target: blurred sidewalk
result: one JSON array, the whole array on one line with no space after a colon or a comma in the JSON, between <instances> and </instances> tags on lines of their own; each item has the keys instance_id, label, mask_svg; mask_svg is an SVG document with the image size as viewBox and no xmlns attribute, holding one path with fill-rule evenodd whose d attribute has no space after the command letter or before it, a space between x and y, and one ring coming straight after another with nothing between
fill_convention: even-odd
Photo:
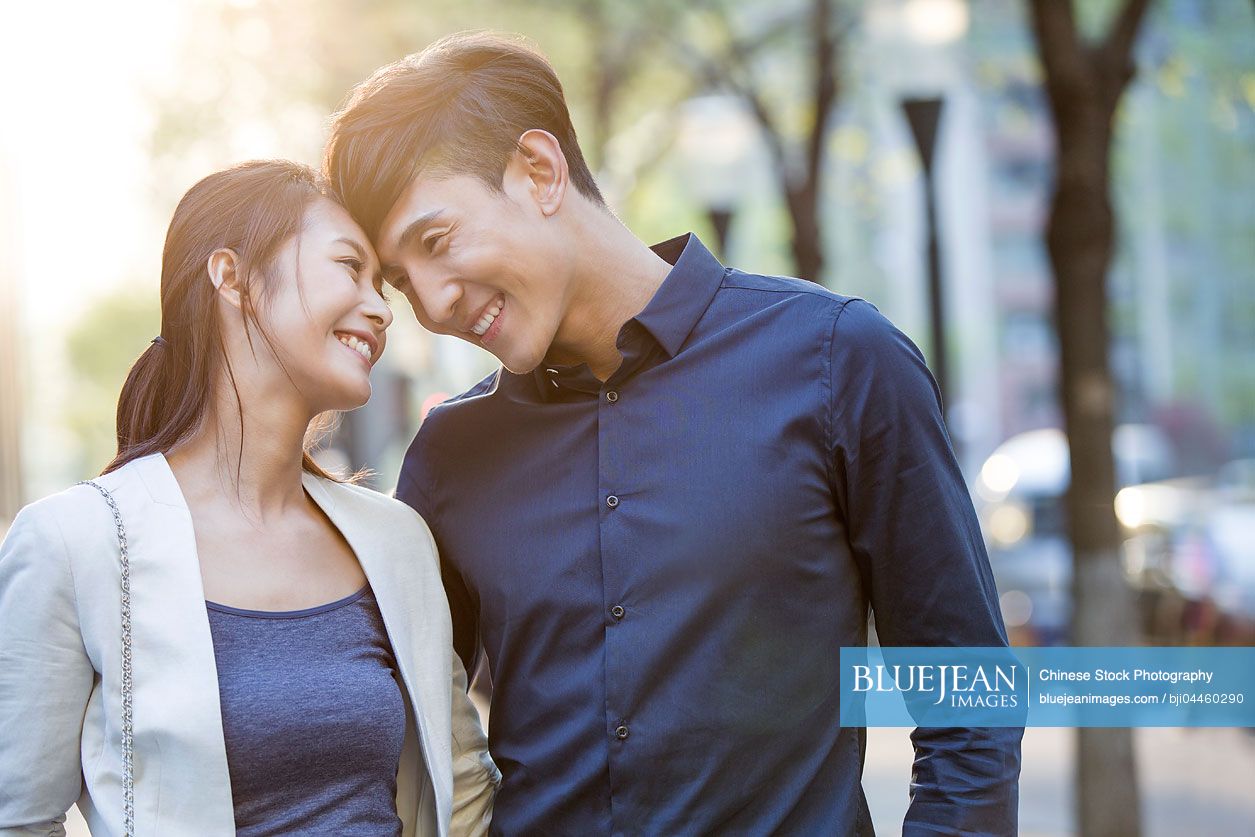
<instances>
[{"instance_id":1,"label":"blurred sidewalk","mask_svg":"<svg viewBox=\"0 0 1255 837\"><path fill-rule=\"evenodd\" d=\"M1234 835L1255 833L1255 799L1250 790L1255 781L1255 732L1242 729L1205 729L1155 728L1136 730L1135 743L1143 793L1144 837L1176 837L1183 834ZM1032 728L1024 736L1020 815L1021 837L1056 837L1074 834L1071 801L1071 775L1075 733L1072 729ZM908 729L869 729L867 757L863 782L878 835L899 835L906 808L912 753ZM75 809L67 822L68 837L85 837L89 833Z\"/></svg>"}]
</instances>

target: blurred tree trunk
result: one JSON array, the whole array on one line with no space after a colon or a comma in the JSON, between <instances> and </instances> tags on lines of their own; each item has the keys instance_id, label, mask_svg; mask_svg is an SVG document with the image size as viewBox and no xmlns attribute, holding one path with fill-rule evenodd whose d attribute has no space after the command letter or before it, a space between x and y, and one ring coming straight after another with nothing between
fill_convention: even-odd
<instances>
[{"instance_id":1,"label":"blurred tree trunk","mask_svg":"<svg viewBox=\"0 0 1255 837\"><path fill-rule=\"evenodd\" d=\"M821 227L822 180L826 156L828 124L838 102L840 87L838 49L847 27L839 23L834 0L811 0L805 14L789 16L747 38L736 33L727 13L713 7L708 10L724 30L727 41L725 52L699 62L698 72L709 87L728 90L743 100L758 124L771 157L773 168L792 227L790 244L797 277L821 283L827 255ZM800 34L804 40L809 79L804 94L808 121L800 148L794 148L778 114L767 104L775 95L768 96L754 76L749 64L754 54L784 34ZM691 49L687 44L676 44L681 53Z\"/></svg>"},{"instance_id":2,"label":"blurred tree trunk","mask_svg":"<svg viewBox=\"0 0 1255 837\"><path fill-rule=\"evenodd\" d=\"M683 7L676 3L652 2L635 9L635 14L625 14L623 6L610 0L550 0L550 7L557 13L574 10L591 48L592 59L586 93L590 115L588 136L581 140L581 149L592 171L596 172L605 166L607 149L615 131L615 116L642 63L642 56L663 31L675 26Z\"/></svg>"},{"instance_id":3,"label":"blurred tree trunk","mask_svg":"<svg viewBox=\"0 0 1255 837\"><path fill-rule=\"evenodd\" d=\"M1056 297L1055 319L1060 349L1060 385L1066 433L1070 444L1071 481L1065 503L1073 552L1073 645L1128 645L1137 640L1132 594L1123 580L1120 565L1121 532L1114 511L1116 477L1112 443L1116 397L1108 355L1109 344L1106 276L1113 255L1115 228L1109 185L1109 160L1115 108L1134 73L1132 48L1149 0L1123 0L1107 35L1097 44L1086 43L1078 33L1071 0L1030 0L1035 35L1053 117L1057 149L1055 189L1048 222L1047 245L1055 277ZM1130 729L1078 729L1077 811L1079 832L1087 837L1125 837L1141 833L1140 806Z\"/></svg>"},{"instance_id":4,"label":"blurred tree trunk","mask_svg":"<svg viewBox=\"0 0 1255 837\"><path fill-rule=\"evenodd\" d=\"M830 0L815 0L812 6L810 25L811 40L812 84L811 92L813 116L806 141L803 164L797 177L790 177L790 172L779 162L781 181L793 226L792 249L799 277L821 283L825 257L825 248L819 221L821 190L829 118L836 104L838 91L836 58L837 42L833 28L833 10Z\"/></svg>"}]
</instances>

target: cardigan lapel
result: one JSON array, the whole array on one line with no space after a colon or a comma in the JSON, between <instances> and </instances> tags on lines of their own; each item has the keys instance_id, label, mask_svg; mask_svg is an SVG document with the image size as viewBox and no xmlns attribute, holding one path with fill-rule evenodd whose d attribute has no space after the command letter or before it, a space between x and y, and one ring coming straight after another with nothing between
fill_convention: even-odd
<instances>
[{"instance_id":1,"label":"cardigan lapel","mask_svg":"<svg viewBox=\"0 0 1255 837\"><path fill-rule=\"evenodd\" d=\"M307 491L349 543L365 573L379 607L399 669L414 708L427 772L435 790L436 820L442 835L449 820L452 794L451 721L451 635L446 608L437 606L444 595L437 562L429 540L418 544L405 537L390 497L366 495L367 489L339 484L305 472L302 478Z\"/></svg>"},{"instance_id":2,"label":"cardigan lapel","mask_svg":"<svg viewBox=\"0 0 1255 837\"><path fill-rule=\"evenodd\" d=\"M150 799L136 799L137 828L143 834L141 813L147 814L153 823L179 823L179 833L198 834L232 833L234 826L234 812L222 725L214 650L206 611L192 519L180 488L164 457L159 453L133 461L135 472L146 491L132 490L129 481L123 483L117 499L127 531L131 576L136 772L136 788L160 786ZM162 741L177 741L179 754L198 753L196 763L187 763L175 753L163 753ZM159 772L144 782L145 768Z\"/></svg>"},{"instance_id":3,"label":"cardigan lapel","mask_svg":"<svg viewBox=\"0 0 1255 837\"><path fill-rule=\"evenodd\" d=\"M206 609L192 518L183 493L165 457L160 452L133 461L130 467L99 478L116 496L127 530L131 569L132 633L134 647L136 788L160 786L160 792L136 799L137 826L156 822L187 825L186 834L232 833L234 813L222 723L215 655ZM451 636L445 609L432 604L432 595L444 596L434 553L429 543L398 542L396 511L384 505L390 498L361 496L365 489L344 486L303 471L302 482L308 493L350 544L372 588L414 713L427 773L433 785L440 835L451 814ZM171 735L201 756L192 764L160 759L160 739ZM124 472L133 469L144 489L124 479Z\"/></svg>"}]
</instances>

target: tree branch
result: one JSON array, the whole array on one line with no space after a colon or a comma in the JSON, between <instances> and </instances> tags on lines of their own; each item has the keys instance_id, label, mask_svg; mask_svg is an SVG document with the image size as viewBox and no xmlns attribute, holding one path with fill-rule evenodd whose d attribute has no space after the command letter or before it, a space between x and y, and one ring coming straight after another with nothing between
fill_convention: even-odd
<instances>
[{"instance_id":1,"label":"tree branch","mask_svg":"<svg viewBox=\"0 0 1255 837\"><path fill-rule=\"evenodd\" d=\"M1126 0L1115 19L1102 47L1103 51L1123 61L1127 61L1131 55L1141 22L1149 6L1149 0Z\"/></svg>"},{"instance_id":2,"label":"tree branch","mask_svg":"<svg viewBox=\"0 0 1255 837\"><path fill-rule=\"evenodd\" d=\"M831 24L832 10L830 0L814 0L812 25L815 39L815 100L814 123L808 140L806 176L809 186L813 187L820 179L827 123L837 97L836 61L837 41Z\"/></svg>"},{"instance_id":3,"label":"tree branch","mask_svg":"<svg viewBox=\"0 0 1255 837\"><path fill-rule=\"evenodd\" d=\"M711 7L709 11L714 15L722 27L729 42L725 52L721 57L704 58L693 53L686 44L673 41L680 60L687 62L710 87L728 90L742 99L747 105L763 133L764 138L782 183L786 190L791 188L787 149L783 134L759 92L746 82L742 81L741 76L746 75L744 63L745 52L721 9ZM760 38L755 42L761 44L766 39Z\"/></svg>"},{"instance_id":4,"label":"tree branch","mask_svg":"<svg viewBox=\"0 0 1255 837\"><path fill-rule=\"evenodd\" d=\"M1095 64L1101 77L1101 84L1110 106L1114 107L1124 89L1135 73L1135 62L1133 56L1133 49L1140 26L1149 5L1149 0L1126 0L1119 11L1105 39L1095 56Z\"/></svg>"},{"instance_id":5,"label":"tree branch","mask_svg":"<svg viewBox=\"0 0 1255 837\"><path fill-rule=\"evenodd\" d=\"M1079 37L1073 12L1072 0L1030 0L1034 32L1039 46L1038 53L1043 65L1047 88L1061 88L1075 91L1085 88L1091 70L1089 56Z\"/></svg>"}]
</instances>

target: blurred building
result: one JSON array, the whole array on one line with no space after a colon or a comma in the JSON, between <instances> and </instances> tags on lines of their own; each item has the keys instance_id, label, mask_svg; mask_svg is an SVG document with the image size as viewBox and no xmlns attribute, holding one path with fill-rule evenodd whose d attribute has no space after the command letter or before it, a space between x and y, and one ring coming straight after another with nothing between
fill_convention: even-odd
<instances>
[{"instance_id":1,"label":"blurred building","mask_svg":"<svg viewBox=\"0 0 1255 837\"><path fill-rule=\"evenodd\" d=\"M13 192L13 179L9 176L7 159L0 155L0 533L4 530L24 501L19 434L22 415L21 385L19 365L21 344L18 318L20 310L16 264L17 242L11 240L17 227L16 196Z\"/></svg>"},{"instance_id":2,"label":"blurred building","mask_svg":"<svg viewBox=\"0 0 1255 837\"><path fill-rule=\"evenodd\" d=\"M1029 429L1061 426L1053 278L1044 240L1053 180L1053 132L1025 4L975 0L872 0L850 45L845 93L834 134L829 220L837 243L829 284L842 291L867 296L929 352L921 172L899 106L905 96L931 95L944 100L935 162L952 392L947 393L948 416L964 470L971 476L999 442ZM1120 227L1110 280L1112 364L1122 398L1117 421L1158 424L1174 442L1182 471L1212 471L1230 457L1255 455L1255 203L1255 71L1249 6L1192 0L1155 3L1137 45L1138 72L1119 111L1112 159L1113 199ZM1105 24L1091 8L1080 11L1080 26L1093 32Z\"/></svg>"},{"instance_id":3,"label":"blurred building","mask_svg":"<svg viewBox=\"0 0 1255 837\"><path fill-rule=\"evenodd\" d=\"M951 392L946 393L948 419L964 471L971 477L1001 442L1026 430L1061 426L1052 274L1043 240L1053 179L1053 135L1030 26L1023 4L979 0L868 0L847 37L840 104L831 128L823 212L829 255L826 285L873 302L930 354L923 176L901 106L905 97L940 97L943 104L935 161ZM1113 367L1122 397L1118 421L1159 423L1176 442L1186 470L1206 469L1255 446L1255 308L1255 216L1255 167L1248 164L1255 144L1255 91L1248 9L1198 0L1172 0L1154 5L1138 44L1139 74L1127 92L1113 151L1113 196L1121 226L1110 283ZM750 270L789 273L771 163L737 97L706 93L682 109L676 145L659 177L673 202L692 204L697 219L718 208L728 223L725 262ZM369 407L349 417L340 437L352 458L395 475L398 438L407 443L430 394L459 392L496 366L488 355L456 341L422 338L406 357L395 356ZM788 62L766 62L766 86L784 90L806 82ZM623 214L635 229L652 221Z\"/></svg>"},{"instance_id":4,"label":"blurred building","mask_svg":"<svg viewBox=\"0 0 1255 837\"><path fill-rule=\"evenodd\" d=\"M1228 457L1251 454L1255 404L1255 206L1254 200L1255 98L1249 7L1193 0L1157 3L1146 19L1137 50L1138 75L1128 88L1117 122L1112 161L1113 199L1119 222L1117 248L1110 283L1113 370L1121 392L1118 421L1159 423L1175 441L1183 471L1212 470ZM975 1L968 47L969 70L979 85L990 194L989 214L999 338L1000 420L1005 436L1059 423L1052 277L1043 239L1052 185L1053 140L1048 104L1041 89L1032 36L1022 5Z\"/></svg>"},{"instance_id":5,"label":"blurred building","mask_svg":"<svg viewBox=\"0 0 1255 837\"><path fill-rule=\"evenodd\" d=\"M980 4L969 40L969 69L981 91L982 122L979 139L987 154L986 174L990 192L987 218L994 275L993 313L996 319L999 391L998 418L1004 439L1034 428L1059 426L1062 420L1058 397L1057 340L1053 325L1053 278L1043 240L1052 186L1053 137L1048 108L1039 80L1034 45L1023 10L1006 4Z\"/></svg>"}]
</instances>

